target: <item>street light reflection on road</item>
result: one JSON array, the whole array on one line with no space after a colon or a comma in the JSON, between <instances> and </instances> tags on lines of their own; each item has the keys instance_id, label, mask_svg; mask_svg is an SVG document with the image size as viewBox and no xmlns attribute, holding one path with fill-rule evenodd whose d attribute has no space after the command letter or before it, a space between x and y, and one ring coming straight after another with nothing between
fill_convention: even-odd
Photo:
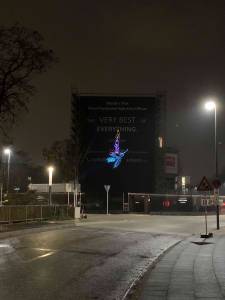
<instances>
[{"instance_id":1,"label":"street light reflection on road","mask_svg":"<svg viewBox=\"0 0 225 300\"><path fill-rule=\"evenodd\" d=\"M12 247L8 244L0 244L0 248L9 248Z\"/></svg>"}]
</instances>

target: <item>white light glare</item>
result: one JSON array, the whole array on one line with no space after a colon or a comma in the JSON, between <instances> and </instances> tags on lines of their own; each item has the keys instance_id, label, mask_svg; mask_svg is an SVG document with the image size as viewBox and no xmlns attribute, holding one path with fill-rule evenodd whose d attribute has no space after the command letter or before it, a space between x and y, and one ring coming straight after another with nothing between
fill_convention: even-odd
<instances>
[{"instance_id":1,"label":"white light glare","mask_svg":"<svg viewBox=\"0 0 225 300\"><path fill-rule=\"evenodd\" d=\"M11 152L12 151L8 148L5 148L4 150L4 154L9 155Z\"/></svg>"},{"instance_id":2,"label":"white light glare","mask_svg":"<svg viewBox=\"0 0 225 300\"><path fill-rule=\"evenodd\" d=\"M209 111L214 110L216 106L215 102L213 101L207 101L205 104L205 109Z\"/></svg>"},{"instance_id":3,"label":"white light glare","mask_svg":"<svg viewBox=\"0 0 225 300\"><path fill-rule=\"evenodd\" d=\"M52 184L52 176L53 178L52 174L53 176L54 167L53 166L49 166L48 168L49 176L49 186L53 185Z\"/></svg>"},{"instance_id":4,"label":"white light glare","mask_svg":"<svg viewBox=\"0 0 225 300\"><path fill-rule=\"evenodd\" d=\"M53 173L54 169L54 167L50 166L48 168L49 173Z\"/></svg>"}]
</instances>

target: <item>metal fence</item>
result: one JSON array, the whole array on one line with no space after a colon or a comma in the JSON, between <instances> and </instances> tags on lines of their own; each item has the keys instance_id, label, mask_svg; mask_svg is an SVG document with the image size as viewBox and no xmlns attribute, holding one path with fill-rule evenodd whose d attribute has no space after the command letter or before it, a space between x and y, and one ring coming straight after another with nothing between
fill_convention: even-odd
<instances>
[{"instance_id":1,"label":"metal fence","mask_svg":"<svg viewBox=\"0 0 225 300\"><path fill-rule=\"evenodd\" d=\"M221 212L224 212L225 208L225 196L221 195L217 197L213 194L208 193L204 194L166 194L128 193L127 199L124 199L123 204L123 212L142 212L146 213L155 212L200 212L205 211L205 205L208 211L215 211L217 203L219 204Z\"/></svg>"},{"instance_id":2,"label":"metal fence","mask_svg":"<svg viewBox=\"0 0 225 300\"><path fill-rule=\"evenodd\" d=\"M14 206L6 205L4 206L0 206L0 223L4 224L5 223L25 222L36 221L42 221L52 219L67 219L74 218L74 208L73 206L63 205L54 205L50 206L46 205L16 205Z\"/></svg>"}]
</instances>

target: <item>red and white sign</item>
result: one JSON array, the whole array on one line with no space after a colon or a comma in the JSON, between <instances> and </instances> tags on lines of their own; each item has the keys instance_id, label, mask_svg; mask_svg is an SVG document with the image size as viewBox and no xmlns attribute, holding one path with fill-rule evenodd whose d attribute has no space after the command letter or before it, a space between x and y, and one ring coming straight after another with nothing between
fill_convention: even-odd
<instances>
[{"instance_id":1,"label":"red and white sign","mask_svg":"<svg viewBox=\"0 0 225 300\"><path fill-rule=\"evenodd\" d=\"M168 174L177 174L178 172L178 155L174 153L166 153L165 156L165 173Z\"/></svg>"}]
</instances>

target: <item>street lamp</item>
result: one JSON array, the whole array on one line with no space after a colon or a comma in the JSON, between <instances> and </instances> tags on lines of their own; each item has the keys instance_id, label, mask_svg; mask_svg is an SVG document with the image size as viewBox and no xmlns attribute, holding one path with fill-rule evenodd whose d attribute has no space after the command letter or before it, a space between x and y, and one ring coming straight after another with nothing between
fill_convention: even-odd
<instances>
[{"instance_id":1,"label":"street lamp","mask_svg":"<svg viewBox=\"0 0 225 300\"><path fill-rule=\"evenodd\" d=\"M3 151L4 154L8 156L7 165L7 193L8 195L9 185L9 179L10 169L10 165L11 149L9 148L5 148Z\"/></svg>"},{"instance_id":2,"label":"street lamp","mask_svg":"<svg viewBox=\"0 0 225 300\"><path fill-rule=\"evenodd\" d=\"M211 100L210 100L205 103L205 109L209 111L213 111L214 109L214 147L215 165L215 174L217 180L218 178L218 160L217 143L217 111L216 102ZM220 229L219 218L219 207L218 198L217 200L216 208L217 224L217 230Z\"/></svg>"},{"instance_id":3,"label":"street lamp","mask_svg":"<svg viewBox=\"0 0 225 300\"><path fill-rule=\"evenodd\" d=\"M54 168L53 166L49 166L48 168L49 176L49 205L53 204L52 203L52 177L54 169Z\"/></svg>"}]
</instances>

